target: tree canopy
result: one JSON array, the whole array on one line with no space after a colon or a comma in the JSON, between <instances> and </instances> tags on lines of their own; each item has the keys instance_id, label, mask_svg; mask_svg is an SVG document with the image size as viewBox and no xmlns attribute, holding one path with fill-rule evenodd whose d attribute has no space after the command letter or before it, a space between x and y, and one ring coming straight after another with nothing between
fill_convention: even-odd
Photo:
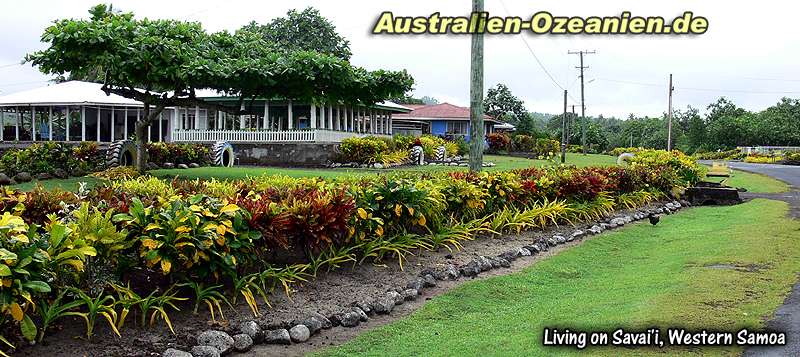
<instances>
[{"instance_id":1,"label":"tree canopy","mask_svg":"<svg viewBox=\"0 0 800 357\"><path fill-rule=\"evenodd\" d=\"M330 55L345 60L349 60L352 54L349 45L349 41L337 33L334 25L327 19L321 15L317 9L309 7L300 12L293 9L287 12L287 16L277 18L264 25L252 22L244 27L245 30L261 34L268 43L274 44L274 49L282 51L312 51Z\"/></svg>"},{"instance_id":2,"label":"tree canopy","mask_svg":"<svg viewBox=\"0 0 800 357\"><path fill-rule=\"evenodd\" d=\"M517 124L526 117L527 112L523 101L513 95L509 88L505 85L501 83L493 87L488 89L486 97L484 101L484 107L485 113L497 119L506 121L513 124Z\"/></svg>"},{"instance_id":3,"label":"tree canopy","mask_svg":"<svg viewBox=\"0 0 800 357\"><path fill-rule=\"evenodd\" d=\"M105 91L152 104L210 106L193 95L197 89L208 88L247 98L262 96L277 96L294 99L335 101L370 104L402 94L411 89L414 80L404 71L368 70L350 65L347 60L328 54L309 50L279 51L259 33L251 31L247 26L233 33L226 32L206 33L200 23L171 20L136 19L132 13L102 12L93 7L91 20L66 19L57 21L45 30L41 40L50 45L47 49L30 54L27 59L46 73L59 75L102 68ZM234 108L218 108L226 111L238 110L238 106Z\"/></svg>"},{"instance_id":4,"label":"tree canopy","mask_svg":"<svg viewBox=\"0 0 800 357\"><path fill-rule=\"evenodd\" d=\"M199 107L239 114L242 103L258 97L278 97L316 102L320 101L370 105L405 93L413 87L413 78L405 71L369 70L351 65L347 59L311 48L285 50L249 25L233 33L226 31L207 33L200 23L166 19L136 19L133 13L120 13L102 5L91 8L91 19L57 19L40 38L49 48L27 55L26 59L45 73L62 76L73 73L91 73L100 70L104 91L143 102L145 115L136 125L137 139L141 140L150 122L167 106ZM237 103L223 104L206 102L195 95L198 89L211 89L241 98ZM301 14L320 17L316 10L308 9ZM283 20L275 20L288 26ZM297 29L298 33L309 29Z\"/></svg>"}]
</instances>

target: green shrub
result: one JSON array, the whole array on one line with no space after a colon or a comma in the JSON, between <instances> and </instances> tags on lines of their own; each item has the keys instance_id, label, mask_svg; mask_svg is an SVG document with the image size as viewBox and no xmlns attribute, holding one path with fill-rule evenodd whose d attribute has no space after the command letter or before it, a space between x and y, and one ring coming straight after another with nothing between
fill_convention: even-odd
<instances>
[{"instance_id":1,"label":"green shrub","mask_svg":"<svg viewBox=\"0 0 800 357\"><path fill-rule=\"evenodd\" d=\"M361 138L355 137L344 139L340 146L340 156L339 160L343 162L355 162L363 164L368 164L376 162L380 160L381 155L387 153L389 149L388 144L383 140L369 136Z\"/></svg>"}]
</instances>

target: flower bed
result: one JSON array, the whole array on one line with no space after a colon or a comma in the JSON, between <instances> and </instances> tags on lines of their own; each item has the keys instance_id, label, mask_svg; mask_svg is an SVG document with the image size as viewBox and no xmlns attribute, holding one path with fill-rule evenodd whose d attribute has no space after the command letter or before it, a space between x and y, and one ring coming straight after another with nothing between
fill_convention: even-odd
<instances>
[{"instance_id":1,"label":"flower bed","mask_svg":"<svg viewBox=\"0 0 800 357\"><path fill-rule=\"evenodd\" d=\"M258 299L266 299L266 292L277 286L289 293L291 284L313 278L320 269L332 269L349 262L396 260L402 268L405 256L418 249L458 248L465 239L602 217L618 207L635 207L670 193L674 188L695 183L704 174L694 160L677 152L643 151L632 160L629 167L591 168L563 167L474 174L463 172L383 175L328 181L319 179L266 176L237 181L164 181L151 177L115 180L75 194L37 189L27 194L7 189L0 194L1 276L0 307L3 336L12 344L44 339L51 324L67 314L86 316L86 336L91 338L98 318L116 333L124 333L125 314L135 309L151 318L129 323L164 323L172 329L169 316L176 304L188 298L195 310L208 307L213 314L221 311L221 304L241 297L258 316ZM287 256L295 259L281 262Z\"/></svg>"}]
</instances>

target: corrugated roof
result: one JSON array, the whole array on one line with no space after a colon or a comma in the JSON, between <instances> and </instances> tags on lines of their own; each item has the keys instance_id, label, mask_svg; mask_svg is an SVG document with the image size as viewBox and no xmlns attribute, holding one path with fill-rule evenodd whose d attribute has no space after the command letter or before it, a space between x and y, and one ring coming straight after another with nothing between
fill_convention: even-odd
<instances>
[{"instance_id":1,"label":"corrugated roof","mask_svg":"<svg viewBox=\"0 0 800 357\"><path fill-rule=\"evenodd\" d=\"M71 105L94 104L110 105L143 106L140 102L113 94L107 95L101 90L102 84L79 81L68 81L20 92L9 94L4 96L0 96L0 106L23 105Z\"/></svg>"}]
</instances>

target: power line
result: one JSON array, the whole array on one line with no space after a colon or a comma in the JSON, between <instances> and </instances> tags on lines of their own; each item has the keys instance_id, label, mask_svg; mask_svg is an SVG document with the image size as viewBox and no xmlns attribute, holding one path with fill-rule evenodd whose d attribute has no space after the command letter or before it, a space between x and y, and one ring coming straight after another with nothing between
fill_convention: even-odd
<instances>
[{"instance_id":1,"label":"power line","mask_svg":"<svg viewBox=\"0 0 800 357\"><path fill-rule=\"evenodd\" d=\"M12 63L4 65L0 65L0 69L2 68L6 68L16 66L20 66L24 64L25 63L17 62L16 63Z\"/></svg>"},{"instance_id":2,"label":"power line","mask_svg":"<svg viewBox=\"0 0 800 357\"><path fill-rule=\"evenodd\" d=\"M535 53L525 38L523 34L518 36L522 41L537 63L542 70L552 82L555 86L562 90L567 90L560 84L559 84L547 69ZM504 1L500 0L500 2L507 16L510 16L510 13ZM568 93L568 95L573 101L577 101L572 95Z\"/></svg>"},{"instance_id":3,"label":"power line","mask_svg":"<svg viewBox=\"0 0 800 357\"><path fill-rule=\"evenodd\" d=\"M740 93L757 94L800 94L800 91L758 91L752 90L732 89L710 88L688 87L680 87L676 86L675 89L678 89L690 91L722 92ZM603 78L594 78L597 80L611 82L644 86L663 87L663 84L650 83L622 80Z\"/></svg>"}]
</instances>

